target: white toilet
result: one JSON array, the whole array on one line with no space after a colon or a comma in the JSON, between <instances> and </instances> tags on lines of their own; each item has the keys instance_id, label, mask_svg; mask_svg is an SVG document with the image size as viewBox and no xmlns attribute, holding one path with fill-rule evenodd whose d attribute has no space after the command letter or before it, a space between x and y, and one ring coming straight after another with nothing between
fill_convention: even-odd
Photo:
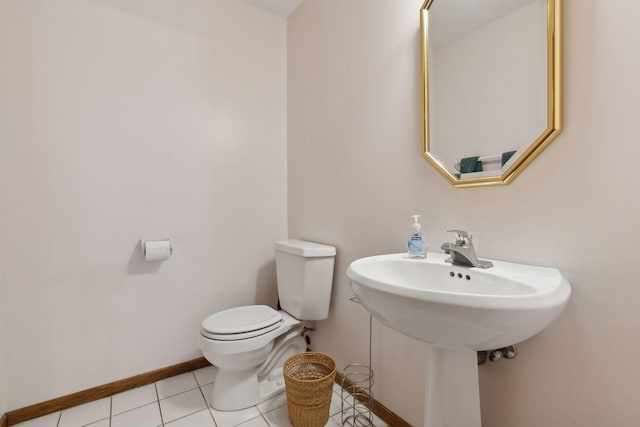
<instances>
[{"instance_id":1,"label":"white toilet","mask_svg":"<svg viewBox=\"0 0 640 427\"><path fill-rule=\"evenodd\" d=\"M206 318L202 323L200 344L204 357L218 369L210 401L212 407L221 411L237 410L253 406L285 390L281 366L288 357L306 351L307 345L304 336L304 321L322 320L328 317L333 274L334 259L336 251L334 247L298 240L283 240L275 243L278 296L282 309L277 311L265 305L246 306L233 308L216 313Z\"/></svg>"}]
</instances>

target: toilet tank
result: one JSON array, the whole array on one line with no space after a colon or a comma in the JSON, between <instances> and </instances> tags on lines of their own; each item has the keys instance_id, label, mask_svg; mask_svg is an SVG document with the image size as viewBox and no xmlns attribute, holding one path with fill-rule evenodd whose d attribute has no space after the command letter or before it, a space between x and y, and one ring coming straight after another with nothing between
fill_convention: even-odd
<instances>
[{"instance_id":1,"label":"toilet tank","mask_svg":"<svg viewBox=\"0 0 640 427\"><path fill-rule=\"evenodd\" d=\"M328 318L333 276L334 260L336 252L335 247L306 241L292 239L275 242L278 297L283 310L300 320L321 320Z\"/></svg>"}]
</instances>

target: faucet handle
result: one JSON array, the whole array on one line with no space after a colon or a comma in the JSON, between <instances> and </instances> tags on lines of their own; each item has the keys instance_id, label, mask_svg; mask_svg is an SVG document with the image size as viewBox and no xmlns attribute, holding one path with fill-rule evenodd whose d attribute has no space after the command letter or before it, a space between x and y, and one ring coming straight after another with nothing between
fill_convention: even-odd
<instances>
[{"instance_id":1,"label":"faucet handle","mask_svg":"<svg viewBox=\"0 0 640 427\"><path fill-rule=\"evenodd\" d=\"M454 243L458 246L463 246L468 244L471 243L473 235L464 230L454 229L447 230L447 232L450 232L455 233L456 237L456 242Z\"/></svg>"}]
</instances>

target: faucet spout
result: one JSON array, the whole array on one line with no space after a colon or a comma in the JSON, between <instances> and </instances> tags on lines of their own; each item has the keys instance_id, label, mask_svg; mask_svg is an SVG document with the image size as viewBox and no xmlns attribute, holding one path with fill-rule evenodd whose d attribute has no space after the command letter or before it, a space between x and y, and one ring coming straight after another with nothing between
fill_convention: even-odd
<instances>
[{"instance_id":1,"label":"faucet spout","mask_svg":"<svg viewBox=\"0 0 640 427\"><path fill-rule=\"evenodd\" d=\"M472 236L473 236L462 230L447 230L456 233L456 239L455 243L446 242L441 245L441 249L447 254L451 254L451 257L444 261L457 265L482 268L489 268L493 267L493 263L489 261L481 260L477 258L473 244Z\"/></svg>"}]
</instances>

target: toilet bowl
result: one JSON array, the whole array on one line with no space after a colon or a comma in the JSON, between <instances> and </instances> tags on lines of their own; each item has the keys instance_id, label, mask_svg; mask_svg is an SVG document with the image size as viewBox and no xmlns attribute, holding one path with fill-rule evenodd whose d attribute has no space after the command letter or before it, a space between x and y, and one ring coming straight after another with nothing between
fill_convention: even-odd
<instances>
[{"instance_id":1,"label":"toilet bowl","mask_svg":"<svg viewBox=\"0 0 640 427\"><path fill-rule=\"evenodd\" d=\"M304 335L305 331L304 321L321 320L328 316L335 251L334 247L297 240L278 241L275 246L278 283L278 293L283 308L279 311L265 305L256 305L237 307L218 312L208 317L202 322L200 346L204 357L218 369L209 403L215 410L228 411L251 407L272 397L284 390L283 363L289 357L306 351L307 345Z\"/></svg>"},{"instance_id":2,"label":"toilet bowl","mask_svg":"<svg viewBox=\"0 0 640 427\"><path fill-rule=\"evenodd\" d=\"M237 307L214 314L205 320L201 332L201 347L204 357L218 369L209 404L215 409L225 411L247 408L270 398L282 391L284 384L282 365L287 357L306 351L306 343L302 335L304 330L301 322L283 311L277 311L268 306L258 305L254 306ZM231 328L221 327L225 322L228 326L231 319L239 320L242 325ZM261 319L252 323L246 319Z\"/></svg>"}]
</instances>

